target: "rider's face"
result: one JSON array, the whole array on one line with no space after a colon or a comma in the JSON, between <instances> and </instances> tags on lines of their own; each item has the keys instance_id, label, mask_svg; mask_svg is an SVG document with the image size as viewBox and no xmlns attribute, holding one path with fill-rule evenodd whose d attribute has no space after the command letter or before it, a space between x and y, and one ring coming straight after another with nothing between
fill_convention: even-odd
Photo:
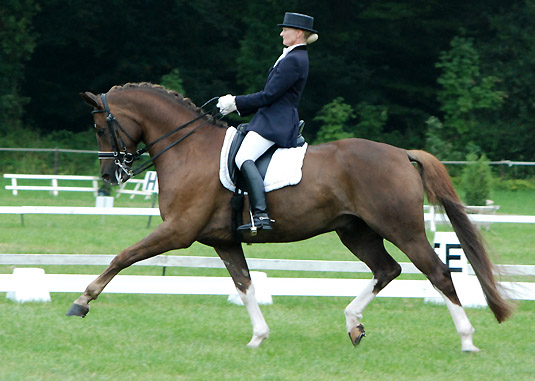
<instances>
[{"instance_id":1,"label":"rider's face","mask_svg":"<svg viewBox=\"0 0 535 381\"><path fill-rule=\"evenodd\" d=\"M303 31L298 29L283 27L281 32L280 35L283 39L283 45L287 46L287 47L295 45L299 43L303 43Z\"/></svg>"}]
</instances>

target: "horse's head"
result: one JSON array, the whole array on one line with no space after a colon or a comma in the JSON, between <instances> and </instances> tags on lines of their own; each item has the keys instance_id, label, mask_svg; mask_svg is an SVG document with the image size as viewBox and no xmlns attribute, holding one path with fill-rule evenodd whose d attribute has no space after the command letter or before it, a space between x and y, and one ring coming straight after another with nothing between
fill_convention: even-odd
<instances>
[{"instance_id":1,"label":"horse's head","mask_svg":"<svg viewBox=\"0 0 535 381\"><path fill-rule=\"evenodd\" d=\"M131 176L131 169L138 143L140 142L142 133L141 127L127 111L123 112L119 106L114 107L114 113L111 112L106 94L102 94L98 96L90 92L86 92L80 94L86 103L93 106L94 110L92 111L98 144L101 174L104 181L116 185L128 180Z\"/></svg>"}]
</instances>

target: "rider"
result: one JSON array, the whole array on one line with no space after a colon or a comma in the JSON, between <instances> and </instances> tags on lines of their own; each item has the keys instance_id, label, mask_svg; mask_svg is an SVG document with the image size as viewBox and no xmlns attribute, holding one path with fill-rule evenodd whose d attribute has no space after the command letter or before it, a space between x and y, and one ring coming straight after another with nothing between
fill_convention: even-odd
<instances>
[{"instance_id":1,"label":"rider","mask_svg":"<svg viewBox=\"0 0 535 381\"><path fill-rule=\"evenodd\" d=\"M217 106L223 115L236 111L242 116L256 113L247 127L247 133L237 154L235 161L244 178L249 196L253 217L254 224L257 229L271 230L270 219L267 213L267 207L263 180L255 164L256 160L268 149L275 144L281 147L295 147L298 134L298 128L299 120L297 107L308 77L309 66L307 49L306 45L315 42L318 38L317 31L313 29L314 18L308 15L286 12L284 18L283 23L278 25L283 30L280 34L286 47L269 72L264 89L259 92L247 95L234 96L230 94L220 97ZM238 230L248 230L252 229L252 223L238 227Z\"/></svg>"}]
</instances>

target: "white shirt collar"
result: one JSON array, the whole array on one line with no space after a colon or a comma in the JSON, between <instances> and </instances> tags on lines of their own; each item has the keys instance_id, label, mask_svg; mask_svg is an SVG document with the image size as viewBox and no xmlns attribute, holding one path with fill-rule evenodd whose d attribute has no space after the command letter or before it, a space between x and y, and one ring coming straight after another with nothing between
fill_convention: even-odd
<instances>
[{"instance_id":1,"label":"white shirt collar","mask_svg":"<svg viewBox=\"0 0 535 381\"><path fill-rule=\"evenodd\" d=\"M283 49L283 53L281 55L277 60L273 66L273 67L277 66L277 65L280 61L281 60L286 57L286 55L294 49L300 46L306 46L306 44L298 44L287 47Z\"/></svg>"}]
</instances>

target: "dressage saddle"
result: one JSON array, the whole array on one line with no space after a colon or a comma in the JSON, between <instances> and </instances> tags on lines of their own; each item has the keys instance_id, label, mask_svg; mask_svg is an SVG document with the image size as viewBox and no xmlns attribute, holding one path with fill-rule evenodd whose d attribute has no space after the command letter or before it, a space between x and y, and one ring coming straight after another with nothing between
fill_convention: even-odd
<instances>
[{"instance_id":1,"label":"dressage saddle","mask_svg":"<svg viewBox=\"0 0 535 381\"><path fill-rule=\"evenodd\" d=\"M238 125L236 133L230 146L228 160L228 167L230 178L237 188L243 191L247 191L245 183L235 162L236 155L247 133L247 129L248 123ZM257 159L255 163L263 179L265 179L266 172L274 152L279 148L277 145L273 145L261 156ZM299 131L297 139L297 147L303 146L306 142L302 134L305 123L302 119L299 123Z\"/></svg>"}]
</instances>

